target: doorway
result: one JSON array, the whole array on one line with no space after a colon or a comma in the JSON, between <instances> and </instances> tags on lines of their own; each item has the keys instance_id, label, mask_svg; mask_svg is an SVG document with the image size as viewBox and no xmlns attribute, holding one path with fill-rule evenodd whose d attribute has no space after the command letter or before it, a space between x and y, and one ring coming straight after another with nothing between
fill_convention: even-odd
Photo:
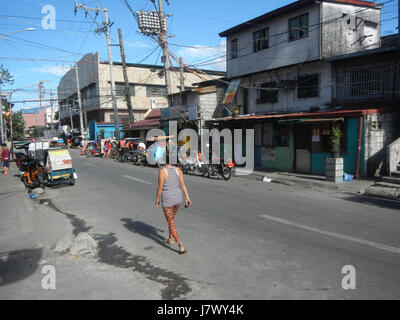
<instances>
[{"instance_id":1,"label":"doorway","mask_svg":"<svg viewBox=\"0 0 400 320\"><path fill-rule=\"evenodd\" d=\"M311 127L308 125L299 125L295 127L294 134L295 146L294 144L295 150L295 172L308 174L311 173Z\"/></svg>"}]
</instances>

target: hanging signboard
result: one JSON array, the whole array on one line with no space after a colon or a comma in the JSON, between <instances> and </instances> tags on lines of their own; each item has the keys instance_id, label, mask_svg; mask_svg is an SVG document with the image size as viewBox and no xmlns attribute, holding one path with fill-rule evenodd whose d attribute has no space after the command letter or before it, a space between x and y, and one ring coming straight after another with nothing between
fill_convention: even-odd
<instances>
[{"instance_id":1,"label":"hanging signboard","mask_svg":"<svg viewBox=\"0 0 400 320\"><path fill-rule=\"evenodd\" d=\"M235 97L236 93L241 81L241 79L238 79L231 81L227 90L225 94L225 97L222 103L223 104L232 104Z\"/></svg>"}]
</instances>

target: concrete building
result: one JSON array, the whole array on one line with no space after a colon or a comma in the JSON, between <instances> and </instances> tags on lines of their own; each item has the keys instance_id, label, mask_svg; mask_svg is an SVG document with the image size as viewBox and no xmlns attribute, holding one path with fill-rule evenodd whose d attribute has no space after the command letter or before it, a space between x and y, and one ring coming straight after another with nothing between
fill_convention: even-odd
<instances>
[{"instance_id":1,"label":"concrete building","mask_svg":"<svg viewBox=\"0 0 400 320\"><path fill-rule=\"evenodd\" d=\"M381 7L373 2L354 0L332 0L326 1L300 0L224 31L219 36L227 38L227 79L241 79L241 86L237 93L236 104L241 108L241 114L263 114L271 112L284 112L307 111L311 108L327 109L332 99L332 82L329 63L325 61L329 57L380 47L380 29Z\"/></svg>"},{"instance_id":2,"label":"concrete building","mask_svg":"<svg viewBox=\"0 0 400 320\"><path fill-rule=\"evenodd\" d=\"M384 155L386 146L399 136L395 124L399 117L395 107L398 102L398 62L395 58L399 48L383 48L382 43L394 43L388 39L380 40L381 5L372 2L356 0L300 0L222 32L220 36L227 38L227 80L240 83L232 106L239 106L241 117L228 116L212 121L219 124L220 129L226 128L255 129L255 165L264 169L324 175L326 159L331 157L329 139L333 127L339 127L341 132L340 155L344 160L344 172L358 176L371 175L385 167L386 161Z\"/></svg>"},{"instance_id":3,"label":"concrete building","mask_svg":"<svg viewBox=\"0 0 400 320\"><path fill-rule=\"evenodd\" d=\"M78 62L80 86L82 95L85 124L91 121L104 122L113 122L114 118L112 105L109 63L105 61L100 61L98 53L89 53ZM168 102L163 67L155 65L127 64L127 71L130 84L131 96L135 121L142 121L149 109L168 107ZM71 69L62 78L58 86L58 97L60 108L60 114L63 124L69 123L72 117L75 128L79 127L79 123L75 74L75 70ZM125 86L121 63L114 63L113 69L116 87L118 111L121 122L127 127L128 121L128 111L124 93ZM188 89L195 83L204 79L208 80L225 76L225 73L211 70L203 70L200 75L193 72L184 71L185 84ZM172 67L172 92L180 91L179 69Z\"/></svg>"},{"instance_id":4,"label":"concrete building","mask_svg":"<svg viewBox=\"0 0 400 320\"><path fill-rule=\"evenodd\" d=\"M25 131L27 132L33 127L40 127L44 128L46 126L45 115L45 108L31 108L29 109L21 109L25 123Z\"/></svg>"}]
</instances>

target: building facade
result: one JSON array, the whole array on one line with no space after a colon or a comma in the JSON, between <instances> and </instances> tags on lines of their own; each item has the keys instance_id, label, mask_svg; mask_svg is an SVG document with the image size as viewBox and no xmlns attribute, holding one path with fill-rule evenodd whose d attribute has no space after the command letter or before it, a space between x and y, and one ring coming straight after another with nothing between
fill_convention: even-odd
<instances>
[{"instance_id":1,"label":"building facade","mask_svg":"<svg viewBox=\"0 0 400 320\"><path fill-rule=\"evenodd\" d=\"M109 63L104 61L100 61L98 53L85 55L77 64L83 105L85 126L89 121L106 122L114 122L114 113L111 94ZM151 108L162 108L168 106L167 93L163 67L155 65L131 64L127 63L127 68L132 106L135 122L144 120L145 115ZM62 78L58 87L58 96L62 123L69 123L72 117L75 128L79 126L75 69L71 69ZM121 63L114 63L113 68L116 90L118 111L121 123L128 127L128 110L125 98L125 85ZM223 77L225 73L207 70L203 70L201 75L191 72L184 71L185 85L190 89L193 84L204 78L211 79ZM178 92L180 88L180 70L173 67L171 71L172 92Z\"/></svg>"}]
</instances>

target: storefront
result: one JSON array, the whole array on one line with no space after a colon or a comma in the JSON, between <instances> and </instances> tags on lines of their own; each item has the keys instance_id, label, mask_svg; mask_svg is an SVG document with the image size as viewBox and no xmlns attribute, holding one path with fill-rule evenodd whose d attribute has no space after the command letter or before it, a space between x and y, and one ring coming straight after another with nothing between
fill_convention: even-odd
<instances>
[{"instance_id":1,"label":"storefront","mask_svg":"<svg viewBox=\"0 0 400 320\"><path fill-rule=\"evenodd\" d=\"M352 109L311 113L283 114L223 118L215 121L216 126L220 129L228 128L255 129L254 151L255 167L274 171L291 172L320 175L325 175L326 158L331 157L329 139L333 126L340 128L341 135L340 142L340 155L344 160L344 171L350 174L364 176L366 171L365 150L365 129L364 120L367 115L379 113L380 109Z\"/></svg>"}]
</instances>

